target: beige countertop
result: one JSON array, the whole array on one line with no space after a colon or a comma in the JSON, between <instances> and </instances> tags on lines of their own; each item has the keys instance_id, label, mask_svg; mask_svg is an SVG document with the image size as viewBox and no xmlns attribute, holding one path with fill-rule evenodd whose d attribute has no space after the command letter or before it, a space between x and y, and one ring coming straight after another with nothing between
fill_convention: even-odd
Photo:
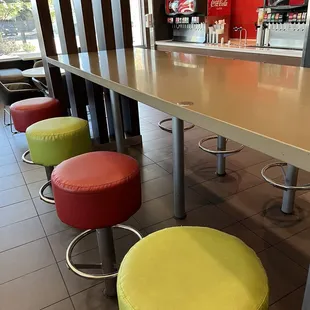
<instances>
[{"instance_id":1,"label":"beige countertop","mask_svg":"<svg viewBox=\"0 0 310 310\"><path fill-rule=\"evenodd\" d=\"M286 56L289 57L297 57L302 58L302 51L300 50L278 49L270 48L261 48L253 46L249 46L245 47L244 46L240 47L235 43L234 43L229 46L226 44L222 45L208 44L190 43L178 42L170 40L164 40L160 41L156 41L156 46L163 46L180 47L200 49L206 49L219 51L234 52L246 53L266 55ZM250 43L249 45L255 45Z\"/></svg>"},{"instance_id":2,"label":"beige countertop","mask_svg":"<svg viewBox=\"0 0 310 310\"><path fill-rule=\"evenodd\" d=\"M62 55L46 58L50 63L91 81L201 127L306 170L310 171L310 123L309 119L310 111L310 69L228 59L216 58L174 52L172 53L137 48L135 49L104 51L97 53L85 53L70 55ZM186 101L193 102L191 106L183 106L181 103Z\"/></svg>"}]
</instances>

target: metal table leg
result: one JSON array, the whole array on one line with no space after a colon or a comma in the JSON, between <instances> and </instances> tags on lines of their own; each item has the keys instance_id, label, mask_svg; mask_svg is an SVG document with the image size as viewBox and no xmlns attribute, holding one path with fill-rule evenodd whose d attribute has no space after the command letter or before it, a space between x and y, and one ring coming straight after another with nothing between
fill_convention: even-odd
<instances>
[{"instance_id":1,"label":"metal table leg","mask_svg":"<svg viewBox=\"0 0 310 310\"><path fill-rule=\"evenodd\" d=\"M121 113L120 102L120 98L119 94L111 90L110 89L110 93L112 110L114 125L115 135L117 150L120 154L125 152L124 139L124 133L122 120Z\"/></svg>"},{"instance_id":2,"label":"metal table leg","mask_svg":"<svg viewBox=\"0 0 310 310\"><path fill-rule=\"evenodd\" d=\"M285 190L283 194L283 199L281 211L284 213L288 214L292 214L293 213L295 197L296 190ZM298 175L299 169L289 164L287 166L287 170L285 180L285 185L288 186L296 186L297 184Z\"/></svg>"},{"instance_id":3,"label":"metal table leg","mask_svg":"<svg viewBox=\"0 0 310 310\"><path fill-rule=\"evenodd\" d=\"M101 229L96 229L99 250L103 273L112 273L116 271L116 260L114 244L112 229L110 228L105 228ZM116 277L106 280L105 281L105 295L109 297L114 297L117 295L116 288Z\"/></svg>"},{"instance_id":4,"label":"metal table leg","mask_svg":"<svg viewBox=\"0 0 310 310\"><path fill-rule=\"evenodd\" d=\"M302 307L302 310L310 310L310 268L309 268L307 281L305 291Z\"/></svg>"},{"instance_id":5,"label":"metal table leg","mask_svg":"<svg viewBox=\"0 0 310 310\"><path fill-rule=\"evenodd\" d=\"M225 154L217 154L217 175L220 176L225 176L226 174L226 161ZM217 141L217 151L226 151L226 146L227 142L226 138L222 137L223 136L218 136Z\"/></svg>"},{"instance_id":6,"label":"metal table leg","mask_svg":"<svg viewBox=\"0 0 310 310\"><path fill-rule=\"evenodd\" d=\"M173 116L172 122L173 144L173 170L174 192L174 217L177 219L186 219L185 204L185 195L184 190L185 192L184 179L184 121L177 118Z\"/></svg>"}]
</instances>

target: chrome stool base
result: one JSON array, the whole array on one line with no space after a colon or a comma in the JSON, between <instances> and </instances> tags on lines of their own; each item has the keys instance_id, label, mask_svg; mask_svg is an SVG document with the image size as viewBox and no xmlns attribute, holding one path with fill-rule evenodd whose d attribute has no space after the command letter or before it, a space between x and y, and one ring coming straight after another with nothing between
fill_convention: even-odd
<instances>
[{"instance_id":1,"label":"chrome stool base","mask_svg":"<svg viewBox=\"0 0 310 310\"><path fill-rule=\"evenodd\" d=\"M267 165L262 169L261 174L264 180L273 186L280 189L284 190L283 197L281 211L286 214L292 214L294 211L294 207L295 197L296 191L303 190L310 190L310 184L306 184L297 186L297 182L299 169L296 167L286 163L277 162ZM285 184L276 183L275 181L271 179L266 176L266 172L273 167L281 167L282 171L285 176ZM286 174L283 169L287 165L287 170Z\"/></svg>"},{"instance_id":2,"label":"chrome stool base","mask_svg":"<svg viewBox=\"0 0 310 310\"><path fill-rule=\"evenodd\" d=\"M167 132L172 133L172 129L164 126L162 125L167 122L172 122L172 118L168 118L163 120L158 123L159 128ZM191 129L195 127L196 126L192 124L186 127L184 127L184 131L190 130Z\"/></svg>"},{"instance_id":3,"label":"chrome stool base","mask_svg":"<svg viewBox=\"0 0 310 310\"><path fill-rule=\"evenodd\" d=\"M77 275L83 278L92 279L100 279L106 280L106 295L112 297L116 296L116 278L118 274L118 271L116 271L116 265L114 244L112 230L109 226L108 228L99 229L95 230L87 230L76 237L72 241L69 245L66 252L66 260L67 268L73 272ZM101 264L74 264L72 261L72 253L76 245L84 238L95 232L97 233L97 238L100 256ZM135 229L129 226L119 224L112 227L113 228L118 228L127 230L135 234L140 240L144 237ZM94 269L92 270L100 269L103 273L98 274L86 273L80 270L82 269Z\"/></svg>"},{"instance_id":4,"label":"chrome stool base","mask_svg":"<svg viewBox=\"0 0 310 310\"><path fill-rule=\"evenodd\" d=\"M238 149L228 150L227 151L226 147L228 139L225 138L221 136L210 136L199 141L199 148L208 153L216 156L217 158L217 165L216 174L219 176L225 176L226 174L226 157L227 157L236 153L240 152L244 147L242 144ZM215 150L209 149L203 146L203 144L207 142L216 139L217 141L217 149Z\"/></svg>"},{"instance_id":5,"label":"chrome stool base","mask_svg":"<svg viewBox=\"0 0 310 310\"><path fill-rule=\"evenodd\" d=\"M32 161L26 158L30 153L30 150L27 150L22 156L22 161L28 164L34 165L35 163Z\"/></svg>"},{"instance_id":6,"label":"chrome stool base","mask_svg":"<svg viewBox=\"0 0 310 310\"><path fill-rule=\"evenodd\" d=\"M45 202L49 204L55 204L55 201L53 197L49 197L45 195L44 196L44 191L49 187L51 186L51 181L46 182L40 189L39 192L40 199Z\"/></svg>"},{"instance_id":7,"label":"chrome stool base","mask_svg":"<svg viewBox=\"0 0 310 310\"><path fill-rule=\"evenodd\" d=\"M10 126L10 130L13 135L17 134L19 132L17 131L13 131L13 122L11 114L9 109L8 111L6 107L4 107L3 120L4 126ZM6 113L9 117L9 123L6 122Z\"/></svg>"}]
</instances>

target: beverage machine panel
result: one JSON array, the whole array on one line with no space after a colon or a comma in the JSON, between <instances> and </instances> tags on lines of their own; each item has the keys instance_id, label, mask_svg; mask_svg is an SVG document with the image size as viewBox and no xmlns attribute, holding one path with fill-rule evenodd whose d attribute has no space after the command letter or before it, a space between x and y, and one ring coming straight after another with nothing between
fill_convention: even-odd
<instances>
[{"instance_id":1,"label":"beverage machine panel","mask_svg":"<svg viewBox=\"0 0 310 310\"><path fill-rule=\"evenodd\" d=\"M258 9L258 19L257 40L256 45L260 46L281 48L302 49L303 47L305 38L307 14L307 6L308 0L267 0L270 6L266 8L262 8Z\"/></svg>"}]
</instances>

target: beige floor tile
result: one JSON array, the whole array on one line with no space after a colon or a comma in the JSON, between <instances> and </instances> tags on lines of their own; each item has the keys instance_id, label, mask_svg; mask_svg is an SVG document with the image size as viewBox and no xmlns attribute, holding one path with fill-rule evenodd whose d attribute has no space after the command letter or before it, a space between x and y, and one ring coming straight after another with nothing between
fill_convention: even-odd
<instances>
[{"instance_id":1,"label":"beige floor tile","mask_svg":"<svg viewBox=\"0 0 310 310\"><path fill-rule=\"evenodd\" d=\"M156 150L167 147L171 145L172 145L172 136L168 136L166 137L157 139L153 141L150 141L143 143L142 152L144 154L151 151Z\"/></svg>"},{"instance_id":2,"label":"beige floor tile","mask_svg":"<svg viewBox=\"0 0 310 310\"><path fill-rule=\"evenodd\" d=\"M15 157L11 147L9 146L8 146L6 147L1 148L1 156L11 156L13 155L15 159Z\"/></svg>"},{"instance_id":3,"label":"beige floor tile","mask_svg":"<svg viewBox=\"0 0 310 310\"><path fill-rule=\"evenodd\" d=\"M70 295L70 296L78 293L93 286L102 282L102 280L94 280L82 278L76 275L70 270L66 267L66 261L62 261L58 263L63 278ZM73 258L73 262L78 264L93 264L100 263L98 248L78 255ZM99 274L103 271L99 270L85 270L85 273L90 272L94 274Z\"/></svg>"},{"instance_id":4,"label":"beige floor tile","mask_svg":"<svg viewBox=\"0 0 310 310\"><path fill-rule=\"evenodd\" d=\"M286 215L281 212L281 200L279 200L270 207L264 211L257 214L241 222L248 228L256 234L271 244L275 244L280 242L285 239L286 239L310 226L310 204L300 199L296 199L295 212L293 215Z\"/></svg>"},{"instance_id":5,"label":"beige floor tile","mask_svg":"<svg viewBox=\"0 0 310 310\"><path fill-rule=\"evenodd\" d=\"M258 253L270 247L270 244L268 243L264 240L256 235L248 229L243 225L239 223L237 223L223 229L222 231L235 236L242 240L242 241Z\"/></svg>"},{"instance_id":6,"label":"beige floor tile","mask_svg":"<svg viewBox=\"0 0 310 310\"><path fill-rule=\"evenodd\" d=\"M54 234L48 237L52 250L58 262L64 260L66 251L70 243L76 236L82 232L74 228L70 228L70 229ZM91 234L85 238L80 241L76 246L73 251L73 256L77 255L83 252L93 249L97 247L97 240L95 234Z\"/></svg>"},{"instance_id":7,"label":"beige floor tile","mask_svg":"<svg viewBox=\"0 0 310 310\"><path fill-rule=\"evenodd\" d=\"M55 205L51 204L49 204L43 201L38 197L37 197L33 199L33 202L38 213L40 215L54 211L55 211Z\"/></svg>"},{"instance_id":8,"label":"beige floor tile","mask_svg":"<svg viewBox=\"0 0 310 310\"><path fill-rule=\"evenodd\" d=\"M28 190L26 186L21 186L15 188L3 191L1 191L0 198L0 208L30 199L30 196Z\"/></svg>"},{"instance_id":9,"label":"beige floor tile","mask_svg":"<svg viewBox=\"0 0 310 310\"><path fill-rule=\"evenodd\" d=\"M142 199L144 202L163 196L172 192L173 190L173 183L171 174L166 176L162 177L142 183Z\"/></svg>"},{"instance_id":10,"label":"beige floor tile","mask_svg":"<svg viewBox=\"0 0 310 310\"><path fill-rule=\"evenodd\" d=\"M266 161L250 166L245 169L247 172L251 173L256 176L260 178L262 178L261 174L261 170L267 165L273 163L278 162L280 161L275 159L271 159L267 161ZM282 176L283 175L282 170L280 167L275 167L270 169L269 169L266 174L268 178L274 179Z\"/></svg>"},{"instance_id":11,"label":"beige floor tile","mask_svg":"<svg viewBox=\"0 0 310 310\"><path fill-rule=\"evenodd\" d=\"M212 203L218 204L224 201L228 197L252 187L261 183L262 181L258 178L244 171L237 171L239 172L234 172L223 177L218 177L200 184L193 187L192 188L199 193L203 194L208 195L209 199Z\"/></svg>"},{"instance_id":12,"label":"beige floor tile","mask_svg":"<svg viewBox=\"0 0 310 310\"><path fill-rule=\"evenodd\" d=\"M134 148L129 148L128 151L128 155L129 155L136 159L141 167L148 166L146 165L154 164L154 162L150 159L141 153L141 152Z\"/></svg>"},{"instance_id":13,"label":"beige floor tile","mask_svg":"<svg viewBox=\"0 0 310 310\"><path fill-rule=\"evenodd\" d=\"M0 163L0 167L5 166L9 164L13 164L16 163L16 159L14 155L12 154L14 153L5 155L2 154L2 150L1 148Z\"/></svg>"},{"instance_id":14,"label":"beige floor tile","mask_svg":"<svg viewBox=\"0 0 310 310\"><path fill-rule=\"evenodd\" d=\"M161 177L168 175L169 173L162 168L156 164L152 164L141 168L141 181L144 182L148 181Z\"/></svg>"},{"instance_id":15,"label":"beige floor tile","mask_svg":"<svg viewBox=\"0 0 310 310\"><path fill-rule=\"evenodd\" d=\"M297 263L304 267L304 268L308 269L310 261L310 250L309 246L310 234L310 228L309 228L305 230L304 230L299 233L294 235L286 240L276 245L276 246L279 250L283 252L289 257Z\"/></svg>"},{"instance_id":16,"label":"beige floor tile","mask_svg":"<svg viewBox=\"0 0 310 310\"><path fill-rule=\"evenodd\" d=\"M46 238L43 238L7 251L0 253L0 263L1 267L0 280L0 285L8 281L12 280L48 266L54 264L55 260L52 252Z\"/></svg>"},{"instance_id":17,"label":"beige floor tile","mask_svg":"<svg viewBox=\"0 0 310 310\"><path fill-rule=\"evenodd\" d=\"M20 173L20 169L17 163L11 163L13 164L9 164L0 167L0 178L3 177Z\"/></svg>"},{"instance_id":18,"label":"beige floor tile","mask_svg":"<svg viewBox=\"0 0 310 310\"><path fill-rule=\"evenodd\" d=\"M141 208L133 217L138 221L142 228L147 227L168 219L174 216L173 205L174 207L174 201L173 194L170 194L163 196L144 203ZM187 211L189 211L200 207L209 204L209 201L203 196L190 189L186 188L185 191L185 206Z\"/></svg>"},{"instance_id":19,"label":"beige floor tile","mask_svg":"<svg viewBox=\"0 0 310 310\"><path fill-rule=\"evenodd\" d=\"M74 310L72 303L70 299L71 298L68 298L64 300L56 303L46 308L43 309L45 310Z\"/></svg>"},{"instance_id":20,"label":"beige floor tile","mask_svg":"<svg viewBox=\"0 0 310 310\"><path fill-rule=\"evenodd\" d=\"M189 212L188 213L186 219L182 220L177 220L172 218L149 227L145 229L147 233L151 233L164 228L176 226L197 226L208 227L218 229L222 229L231 225L237 221L227 214L223 212L218 208L212 205L208 205L194 210Z\"/></svg>"},{"instance_id":21,"label":"beige floor tile","mask_svg":"<svg viewBox=\"0 0 310 310\"><path fill-rule=\"evenodd\" d=\"M9 225L37 216L37 214L32 201L30 200L26 200L26 201L0 208L0 227L6 226Z\"/></svg>"},{"instance_id":22,"label":"beige floor tile","mask_svg":"<svg viewBox=\"0 0 310 310\"><path fill-rule=\"evenodd\" d=\"M0 228L0 252L5 251L24 244L34 241L41 238L45 237L44 231L40 222L37 217L20 222L7 226Z\"/></svg>"},{"instance_id":23,"label":"beige floor tile","mask_svg":"<svg viewBox=\"0 0 310 310\"><path fill-rule=\"evenodd\" d=\"M19 309L28 310L39 310L56 302L65 299L68 295L59 271L57 265L53 265L4 284L0 286L0 298L3 309L8 310L15 310Z\"/></svg>"},{"instance_id":24,"label":"beige floor tile","mask_svg":"<svg viewBox=\"0 0 310 310\"><path fill-rule=\"evenodd\" d=\"M20 168L21 172L27 172L25 171L35 170L43 167L38 165L33 165L25 163L21 161L19 161L18 164Z\"/></svg>"},{"instance_id":25,"label":"beige floor tile","mask_svg":"<svg viewBox=\"0 0 310 310\"><path fill-rule=\"evenodd\" d=\"M56 211L53 211L39 216L47 236L69 229L71 227L61 222L61 221L58 217Z\"/></svg>"},{"instance_id":26,"label":"beige floor tile","mask_svg":"<svg viewBox=\"0 0 310 310\"><path fill-rule=\"evenodd\" d=\"M75 308L75 310L102 310L100 309L109 310L118 310L119 308L118 309L117 299L114 299L105 297L103 293L104 289L104 283L100 283L102 284L97 285L78 294L71 297L73 303Z\"/></svg>"},{"instance_id":27,"label":"beige floor tile","mask_svg":"<svg viewBox=\"0 0 310 310\"><path fill-rule=\"evenodd\" d=\"M44 167L40 167L39 169L30 170L30 171L23 172L23 175L27 184L28 184L44 180L46 181L47 180L45 168Z\"/></svg>"},{"instance_id":28,"label":"beige floor tile","mask_svg":"<svg viewBox=\"0 0 310 310\"><path fill-rule=\"evenodd\" d=\"M222 210L234 216L239 220L244 219L260 212L273 205L276 201L281 201L282 197L282 191L265 183L259 185L234 195L230 197L223 202L218 205Z\"/></svg>"},{"instance_id":29,"label":"beige floor tile","mask_svg":"<svg viewBox=\"0 0 310 310\"><path fill-rule=\"evenodd\" d=\"M296 289L302 285L306 282L307 273L305 269L299 266L291 260L286 256L274 248L270 248L258 254L267 273L270 289L270 304L272 304Z\"/></svg>"},{"instance_id":30,"label":"beige floor tile","mask_svg":"<svg viewBox=\"0 0 310 310\"><path fill-rule=\"evenodd\" d=\"M25 185L25 182L23 177L21 173L17 173L19 174L16 174L0 178L0 191L6 190Z\"/></svg>"},{"instance_id":31,"label":"beige floor tile","mask_svg":"<svg viewBox=\"0 0 310 310\"><path fill-rule=\"evenodd\" d=\"M48 181L46 180L43 180L29 184L27 184L28 189L32 198L33 198L39 197L39 191L42 186ZM47 194L47 190L48 190L47 188L45 194Z\"/></svg>"},{"instance_id":32,"label":"beige floor tile","mask_svg":"<svg viewBox=\"0 0 310 310\"><path fill-rule=\"evenodd\" d=\"M302 309L302 304L305 288L303 285L302 287L296 290L271 306L269 309L270 310L293 310Z\"/></svg>"},{"instance_id":33,"label":"beige floor tile","mask_svg":"<svg viewBox=\"0 0 310 310\"><path fill-rule=\"evenodd\" d=\"M271 158L271 157L262 153L256 151L249 148L244 148L242 151L229 157L228 158L228 162L229 161L235 165L244 168L244 169L250 166L256 165L256 164L267 161L273 158Z\"/></svg>"},{"instance_id":34,"label":"beige floor tile","mask_svg":"<svg viewBox=\"0 0 310 310\"><path fill-rule=\"evenodd\" d=\"M144 142L153 141L157 139L166 137L171 134L160 129L158 129L156 130L151 131L142 134L142 140L144 144Z\"/></svg>"}]
</instances>

